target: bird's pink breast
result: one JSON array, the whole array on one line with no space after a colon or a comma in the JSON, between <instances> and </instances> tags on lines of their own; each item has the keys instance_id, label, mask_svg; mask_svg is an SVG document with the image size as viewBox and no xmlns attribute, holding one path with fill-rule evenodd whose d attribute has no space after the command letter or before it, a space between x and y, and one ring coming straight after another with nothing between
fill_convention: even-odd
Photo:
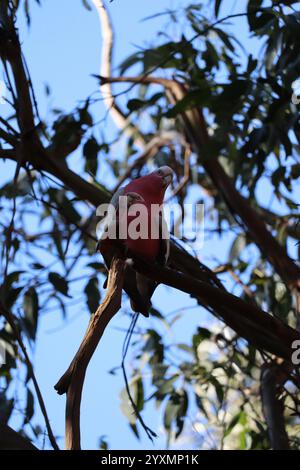
<instances>
[{"instance_id":1,"label":"bird's pink breast","mask_svg":"<svg viewBox=\"0 0 300 470\"><path fill-rule=\"evenodd\" d=\"M144 218L144 229L146 230L145 224L147 227L147 235L146 239L144 238L133 239L130 235L130 222L134 220L134 216L129 216L127 219L129 231L126 242L125 242L130 251L144 258L152 261L156 259L159 253L161 240L157 237L155 238L151 236L151 229L154 224L157 224L157 220L152 220L151 215L151 206L155 204L160 206L163 202L164 190L161 177L154 175L150 175L132 181L125 187L124 194L131 192L135 192L142 196L145 201L144 206L147 210L147 215L145 220Z\"/></svg>"},{"instance_id":2,"label":"bird's pink breast","mask_svg":"<svg viewBox=\"0 0 300 470\"><path fill-rule=\"evenodd\" d=\"M130 251L146 259L153 260L158 256L160 248L160 239L156 236L159 234L152 234L152 228L157 222L151 218L151 204L143 204L147 211L147 213L142 215L146 215L140 218L141 222L141 226L137 230L143 234L137 239L131 237L132 229L131 222L134 222L137 216L127 216L128 230L128 236L126 242L125 242Z\"/></svg>"}]
</instances>

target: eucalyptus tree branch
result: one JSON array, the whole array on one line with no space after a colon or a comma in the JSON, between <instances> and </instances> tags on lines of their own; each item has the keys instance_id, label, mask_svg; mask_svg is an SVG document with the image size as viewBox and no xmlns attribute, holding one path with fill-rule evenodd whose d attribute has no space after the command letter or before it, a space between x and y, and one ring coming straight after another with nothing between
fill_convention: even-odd
<instances>
[{"instance_id":1,"label":"eucalyptus tree branch","mask_svg":"<svg viewBox=\"0 0 300 470\"><path fill-rule=\"evenodd\" d=\"M13 18L7 14L4 24L7 42L3 46L2 54L4 60L10 63L14 79L17 99L16 115L19 126L21 139L19 156L22 161L30 161L36 168L46 169L53 174L64 168L66 173L65 178L69 179L73 177L72 181L78 181L71 171L67 169L64 160L68 155L78 148L81 142L82 132L75 133L72 140L67 144L63 144L58 148L52 144L46 149L43 147L38 134L38 126L35 125L35 119L34 110L36 106L31 97L31 81L28 75L28 71L23 59L20 42ZM17 144L16 137L0 129L0 136L14 147ZM55 160L59 160L58 165ZM82 186L79 181L79 186Z\"/></svg>"},{"instance_id":2,"label":"eucalyptus tree branch","mask_svg":"<svg viewBox=\"0 0 300 470\"><path fill-rule=\"evenodd\" d=\"M59 394L67 393L66 414L66 448L69 450L78 450L81 448L80 441L80 409L81 397L86 370L96 348L108 324L113 317L120 309L125 267L125 260L116 255L113 258L109 272L107 292L104 300L92 317L89 324L83 340L75 356L67 370L55 386L55 388Z\"/></svg>"},{"instance_id":3,"label":"eucalyptus tree branch","mask_svg":"<svg viewBox=\"0 0 300 470\"><path fill-rule=\"evenodd\" d=\"M117 104L113 95L110 82L101 86L101 90L105 105L109 111L110 115L119 129L124 131L125 134L133 138L135 145L143 149L146 143L146 141L139 129L134 125ZM113 48L114 42L114 33L111 19L107 8L104 1L100 0L92 0L99 16L101 26L102 38L102 58L101 62L100 75L111 76Z\"/></svg>"},{"instance_id":4,"label":"eucalyptus tree branch","mask_svg":"<svg viewBox=\"0 0 300 470\"><path fill-rule=\"evenodd\" d=\"M9 149L1 149L0 147L0 158L5 159L7 159L12 160L16 162L18 161L17 159L15 150Z\"/></svg>"},{"instance_id":5,"label":"eucalyptus tree branch","mask_svg":"<svg viewBox=\"0 0 300 470\"><path fill-rule=\"evenodd\" d=\"M16 143L16 137L11 134L5 131L4 129L0 128L0 138L4 140L4 141L12 146L14 146Z\"/></svg>"},{"instance_id":6,"label":"eucalyptus tree branch","mask_svg":"<svg viewBox=\"0 0 300 470\"><path fill-rule=\"evenodd\" d=\"M293 341L300 338L300 332L293 329L281 321L262 310L254 303L246 302L230 293L213 285L186 274L173 269L147 263L144 261L133 259L133 265L134 269L149 278L187 293L194 297L202 305L210 308L217 317L221 317L226 324L257 348L268 351L280 357L285 358L290 364L293 351L292 346Z\"/></svg>"},{"instance_id":7,"label":"eucalyptus tree branch","mask_svg":"<svg viewBox=\"0 0 300 470\"><path fill-rule=\"evenodd\" d=\"M289 215L279 215L275 213L268 209L261 207L256 208L262 215L266 221L267 224L274 226L276 225L283 226L288 236L297 240L300 240L300 223L292 223L290 220L293 216ZM300 218L299 221L300 222Z\"/></svg>"},{"instance_id":8,"label":"eucalyptus tree branch","mask_svg":"<svg viewBox=\"0 0 300 470\"><path fill-rule=\"evenodd\" d=\"M15 135L17 138L18 134L15 129L11 126L9 122L0 116L0 121L4 126L8 130L14 135Z\"/></svg>"},{"instance_id":9,"label":"eucalyptus tree branch","mask_svg":"<svg viewBox=\"0 0 300 470\"><path fill-rule=\"evenodd\" d=\"M24 136L32 132L35 128L33 108L30 93L29 83L22 56L21 47L15 23L14 12L9 1L7 0L3 0L1 9L2 31L3 38L0 50L0 54L3 60L9 63L11 67L18 99L18 105L16 110L19 127L22 135Z\"/></svg>"}]
</instances>

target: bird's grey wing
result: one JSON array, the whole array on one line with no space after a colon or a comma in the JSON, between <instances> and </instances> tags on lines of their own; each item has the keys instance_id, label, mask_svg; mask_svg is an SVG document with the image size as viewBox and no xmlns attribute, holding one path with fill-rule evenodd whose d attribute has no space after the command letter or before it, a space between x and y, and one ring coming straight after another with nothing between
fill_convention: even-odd
<instances>
[{"instance_id":1,"label":"bird's grey wing","mask_svg":"<svg viewBox=\"0 0 300 470\"><path fill-rule=\"evenodd\" d=\"M117 210L119 206L119 197L123 195L124 195L124 191L125 189L124 187L120 187L113 195L110 201L110 205L111 203L114 207L116 211ZM116 222L115 221L114 219L109 221L103 225L103 232L96 245L96 251L101 251L101 242L105 239L105 235L104 235L109 229L109 225Z\"/></svg>"}]
</instances>

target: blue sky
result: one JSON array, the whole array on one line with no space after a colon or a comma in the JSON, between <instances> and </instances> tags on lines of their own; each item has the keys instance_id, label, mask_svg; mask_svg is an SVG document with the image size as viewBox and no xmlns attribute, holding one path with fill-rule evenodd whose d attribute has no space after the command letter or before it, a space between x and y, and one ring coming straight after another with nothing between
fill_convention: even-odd
<instances>
[{"instance_id":1,"label":"blue sky","mask_svg":"<svg viewBox=\"0 0 300 470\"><path fill-rule=\"evenodd\" d=\"M97 89L97 83L91 74L99 72L101 46L99 20L96 11L87 11L79 0L43 0L41 9L32 2L32 25L28 30L23 17L19 22L24 51L31 74L42 118L46 120L52 119L50 108L58 108L69 111ZM82 444L85 449L96 448L100 435L106 435L111 449L160 449L165 447L165 437L161 434L153 445L142 432L140 442L135 438L119 408L119 394L123 384L121 376L108 374L109 370L120 364L124 331L129 325L129 317L120 315L111 322L94 356L87 373L82 402ZM79 345L88 322L88 314L80 305L69 310L71 322L66 325L55 310L43 316L39 326L38 339L34 356L35 368L53 427L58 435L63 436L65 398L57 395L52 387L69 363ZM166 18L160 17L142 23L141 19L168 8L172 9L188 5L189 1L155 0L150 1L132 0L114 0L109 6L116 32L115 65L142 45L154 43L157 37L157 31L165 26ZM203 327L211 317L201 308L196 310L188 309L173 331L168 333L171 342L184 342L200 323ZM171 290L160 287L154 297L154 303L166 314L175 309L193 306L194 302L182 293L173 294L171 306L168 295ZM200 257L205 261L211 261L214 255L224 261L230 240L221 243L215 236L206 242ZM161 428L160 415L150 404L143 416L152 429L160 433ZM234 31L240 39L250 47L250 41L246 39L248 31L243 20L235 21ZM227 2L223 14L245 11L245 0L237 2ZM0 162L1 182L13 176L14 165ZM96 116L101 118L105 112L100 102L99 109L95 109ZM47 82L51 87L51 98L45 97L45 86ZM74 168L80 155L76 154L70 158ZM105 170L100 168L99 179L105 182ZM106 130L113 135L115 130L109 121ZM146 321L149 327L154 321L141 319L141 325ZM42 418L37 410L36 421L42 423ZM194 194L195 198L202 195L198 188ZM258 50L256 43L251 43L253 50ZM78 284L76 289L80 290L82 286Z\"/></svg>"}]
</instances>

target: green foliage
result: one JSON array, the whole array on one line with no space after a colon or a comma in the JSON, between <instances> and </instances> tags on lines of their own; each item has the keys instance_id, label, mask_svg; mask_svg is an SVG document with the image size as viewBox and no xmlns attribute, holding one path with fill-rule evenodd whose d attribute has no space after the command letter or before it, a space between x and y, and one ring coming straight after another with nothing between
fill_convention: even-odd
<instances>
[{"instance_id":1,"label":"green foliage","mask_svg":"<svg viewBox=\"0 0 300 470\"><path fill-rule=\"evenodd\" d=\"M84 291L86 295L86 299L89 310L91 314L95 313L95 312L98 307L100 303L100 301L99 286L97 277L92 277L88 282L85 287Z\"/></svg>"},{"instance_id":2,"label":"green foliage","mask_svg":"<svg viewBox=\"0 0 300 470\"><path fill-rule=\"evenodd\" d=\"M68 296L68 284L66 280L59 274L54 272L50 272L48 278L50 282L57 291L61 293L65 296Z\"/></svg>"},{"instance_id":3,"label":"green foliage","mask_svg":"<svg viewBox=\"0 0 300 470\"><path fill-rule=\"evenodd\" d=\"M94 137L91 137L85 144L83 148L83 154L86 160L85 169L88 172L90 172L95 176L97 172L98 164L98 158L97 160L99 149L99 145Z\"/></svg>"},{"instance_id":4,"label":"green foliage","mask_svg":"<svg viewBox=\"0 0 300 470\"><path fill-rule=\"evenodd\" d=\"M33 340L35 340L37 328L39 304L38 297L37 293L34 287L30 287L24 295L23 302L23 309L25 317L24 322L30 338Z\"/></svg>"}]
</instances>

